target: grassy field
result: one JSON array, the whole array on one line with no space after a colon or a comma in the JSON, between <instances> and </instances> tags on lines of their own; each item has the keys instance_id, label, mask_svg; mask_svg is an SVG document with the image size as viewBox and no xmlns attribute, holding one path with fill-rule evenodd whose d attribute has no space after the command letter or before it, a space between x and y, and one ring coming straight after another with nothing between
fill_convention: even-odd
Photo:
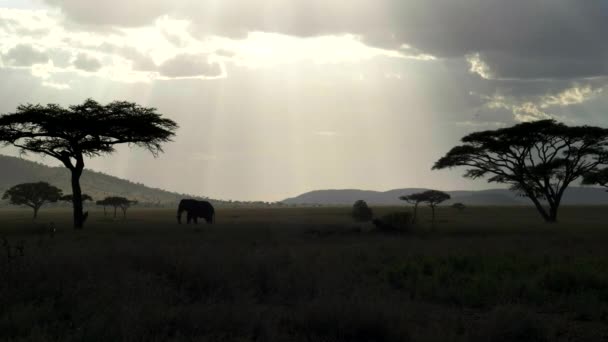
<instances>
[{"instance_id":1,"label":"grassy field","mask_svg":"<svg viewBox=\"0 0 608 342\"><path fill-rule=\"evenodd\" d=\"M533 208L469 208L462 213L450 208L439 208L437 230L431 231L426 208L420 211L421 223L406 234L393 235L374 232L372 225L354 223L349 216L350 208L224 209L217 213L217 225L176 225L174 210L131 209L126 220L104 217L102 212L92 211L85 231L72 231L67 210L41 210L39 219L34 223L28 210L0 210L0 233L12 246L24 245L23 254L9 259L5 248L0 249L0 341L441 341L608 341L608 208L596 207L563 208L560 224L544 225ZM379 215L404 208L372 208ZM53 238L46 231L52 221L59 231Z\"/></svg>"}]
</instances>

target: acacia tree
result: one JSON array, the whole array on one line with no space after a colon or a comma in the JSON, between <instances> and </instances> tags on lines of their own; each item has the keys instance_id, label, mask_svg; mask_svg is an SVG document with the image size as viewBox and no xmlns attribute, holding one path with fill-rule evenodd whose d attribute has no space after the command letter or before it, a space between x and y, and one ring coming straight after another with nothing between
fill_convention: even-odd
<instances>
[{"instance_id":1,"label":"acacia tree","mask_svg":"<svg viewBox=\"0 0 608 342\"><path fill-rule=\"evenodd\" d=\"M153 108L146 108L134 103L118 101L103 105L89 98L82 104L66 108L53 104L45 106L28 104L19 106L16 112L0 116L0 142L18 147L24 153L31 152L50 156L59 160L71 173L71 178L74 228L83 229L84 219L80 181L85 165L85 157L93 157L113 153L117 144L133 144L147 149L156 157L162 150L162 144L171 140L178 126L174 121L164 118Z\"/></svg>"},{"instance_id":2,"label":"acacia tree","mask_svg":"<svg viewBox=\"0 0 608 342\"><path fill-rule=\"evenodd\" d=\"M432 212L432 225L435 226L435 212L436 206L450 199L451 197L450 195L444 192L436 190L429 190L422 193L421 192L421 196L424 202L428 203L431 208Z\"/></svg>"},{"instance_id":3,"label":"acacia tree","mask_svg":"<svg viewBox=\"0 0 608 342\"><path fill-rule=\"evenodd\" d=\"M412 223L416 224L417 218L417 210L420 203L425 201L425 197L423 193L416 193L405 196L403 196L399 197L399 199L407 202L414 205L414 213L412 219Z\"/></svg>"},{"instance_id":4,"label":"acacia tree","mask_svg":"<svg viewBox=\"0 0 608 342\"><path fill-rule=\"evenodd\" d=\"M136 201L130 200L126 198L122 197L117 197L107 197L103 200L97 203L104 206L104 214L105 212L105 206L110 206L114 208L114 219L117 215L117 209L120 208L123 213L123 218L126 218L126 213L130 206L139 203Z\"/></svg>"},{"instance_id":5,"label":"acacia tree","mask_svg":"<svg viewBox=\"0 0 608 342\"><path fill-rule=\"evenodd\" d=\"M473 133L462 138L463 145L455 147L434 164L433 169L442 169L460 166L468 167L464 176L474 179L490 175L487 181L511 185L511 189L531 199L540 214L546 222L556 222L561 201L566 188L578 178L596 169L598 165L608 162L606 150L608 143L608 129L588 126L578 126L570 127L552 120L542 120L534 122L523 123L507 128ZM543 205L542 200L547 202L548 208Z\"/></svg>"},{"instance_id":6,"label":"acacia tree","mask_svg":"<svg viewBox=\"0 0 608 342\"><path fill-rule=\"evenodd\" d=\"M34 210L33 218L36 219L39 210L45 203L54 203L61 199L62 193L60 189L45 182L39 182L35 183L26 183L13 186L4 193L3 199L8 199L11 204L16 205L25 205L30 207Z\"/></svg>"},{"instance_id":7,"label":"acacia tree","mask_svg":"<svg viewBox=\"0 0 608 342\"><path fill-rule=\"evenodd\" d=\"M103 206L104 214L105 217L107 214L106 207L109 206L105 198L104 200L100 200L96 201L96 205Z\"/></svg>"}]
</instances>

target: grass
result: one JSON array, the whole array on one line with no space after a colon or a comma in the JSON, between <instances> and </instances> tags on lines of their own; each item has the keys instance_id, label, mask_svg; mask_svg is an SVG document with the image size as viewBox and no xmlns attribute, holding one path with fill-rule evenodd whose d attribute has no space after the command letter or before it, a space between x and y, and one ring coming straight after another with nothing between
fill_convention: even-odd
<instances>
[{"instance_id":1,"label":"grass","mask_svg":"<svg viewBox=\"0 0 608 342\"><path fill-rule=\"evenodd\" d=\"M93 211L85 231L72 231L67 210L43 210L35 223L27 210L0 210L0 231L13 245L24 241L24 255L10 260L0 248L0 341L436 341L596 341L608 339L608 232L602 207L563 207L560 223L551 226L541 222L532 208L469 208L462 213L450 208L439 208L437 230L431 231L426 208L419 213L421 224L407 234L393 235L374 232L372 225L352 222L349 208L224 209L217 213L218 225L176 225L174 210L131 209L126 220L104 217L102 212ZM373 208L377 217L404 208ZM54 222L58 230L54 238L45 232L50 222Z\"/></svg>"}]
</instances>

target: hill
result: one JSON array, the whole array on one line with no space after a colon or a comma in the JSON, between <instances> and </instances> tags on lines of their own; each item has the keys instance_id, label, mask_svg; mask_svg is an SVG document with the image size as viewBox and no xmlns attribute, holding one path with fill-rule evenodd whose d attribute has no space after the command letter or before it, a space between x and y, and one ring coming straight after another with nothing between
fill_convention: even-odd
<instances>
[{"instance_id":1,"label":"hill","mask_svg":"<svg viewBox=\"0 0 608 342\"><path fill-rule=\"evenodd\" d=\"M283 203L289 205L351 205L357 200L363 200L372 205L403 205L404 201L398 200L401 196L423 191L428 189L412 188L390 190L383 192L351 189L339 190L319 190L306 193L284 200ZM528 199L521 197L506 189L491 189L478 191L447 191L453 198L445 204L461 202L467 205L494 205L498 206L519 205L532 205ZM603 188L585 187L571 187L566 191L562 204L567 205L608 205L608 194Z\"/></svg>"},{"instance_id":2,"label":"hill","mask_svg":"<svg viewBox=\"0 0 608 342\"><path fill-rule=\"evenodd\" d=\"M158 206L173 205L183 198L197 198L197 197L154 188L94 171L85 170L81 178L81 185L84 193L91 195L96 200L102 199L108 196L120 196L135 200L144 205L153 205ZM71 193L70 177L68 169L61 167L52 167L42 164L14 157L0 155L0 193L4 193L6 189L19 183L45 181L62 189L66 195ZM226 203L221 201L214 201L216 205Z\"/></svg>"}]
</instances>

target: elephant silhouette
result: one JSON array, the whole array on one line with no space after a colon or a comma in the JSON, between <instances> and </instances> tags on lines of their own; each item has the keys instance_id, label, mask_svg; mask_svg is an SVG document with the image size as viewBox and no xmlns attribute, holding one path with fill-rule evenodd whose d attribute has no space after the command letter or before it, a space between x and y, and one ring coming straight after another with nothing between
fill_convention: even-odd
<instances>
[{"instance_id":1,"label":"elephant silhouette","mask_svg":"<svg viewBox=\"0 0 608 342\"><path fill-rule=\"evenodd\" d=\"M186 211L187 220L187 224L189 224L193 221L194 223L198 223L198 218L204 218L208 224L213 224L215 221L215 211L213 206L209 202L205 201L201 201L190 199L182 199L179 204L177 214L177 220L180 225L181 223L182 212Z\"/></svg>"}]
</instances>

